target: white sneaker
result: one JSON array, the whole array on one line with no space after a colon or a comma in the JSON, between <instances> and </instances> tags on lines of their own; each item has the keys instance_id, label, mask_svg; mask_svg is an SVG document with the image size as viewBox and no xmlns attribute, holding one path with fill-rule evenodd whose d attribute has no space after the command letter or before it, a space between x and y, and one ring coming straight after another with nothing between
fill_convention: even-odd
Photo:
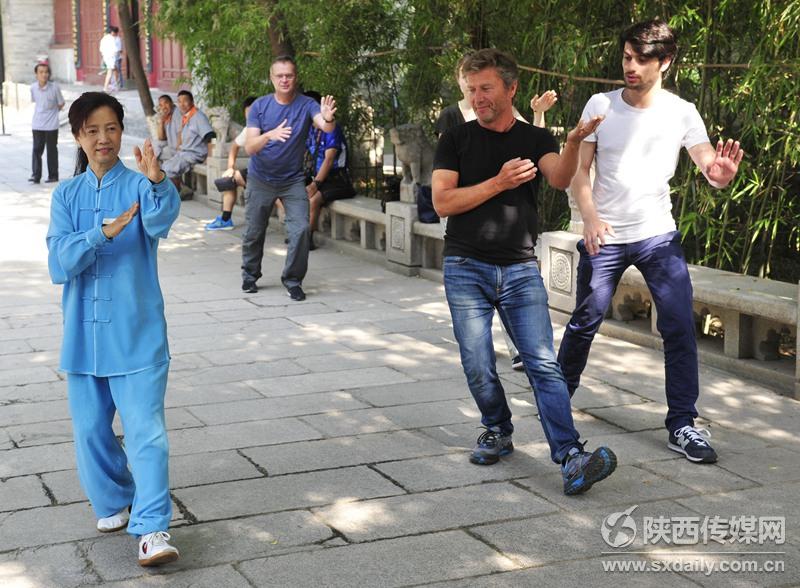
<instances>
[{"instance_id":1,"label":"white sneaker","mask_svg":"<svg viewBox=\"0 0 800 588\"><path fill-rule=\"evenodd\" d=\"M104 517L97 520L97 530L102 533L108 533L117 531L125 528L129 520L129 512L127 507L115 514L108 517Z\"/></svg>"},{"instance_id":2,"label":"white sneaker","mask_svg":"<svg viewBox=\"0 0 800 588\"><path fill-rule=\"evenodd\" d=\"M168 541L171 537L169 533L162 531L158 531L141 536L139 542L139 549L138 560L140 565L144 567L160 565L174 561L179 558L179 553L178 549L170 545Z\"/></svg>"}]
</instances>

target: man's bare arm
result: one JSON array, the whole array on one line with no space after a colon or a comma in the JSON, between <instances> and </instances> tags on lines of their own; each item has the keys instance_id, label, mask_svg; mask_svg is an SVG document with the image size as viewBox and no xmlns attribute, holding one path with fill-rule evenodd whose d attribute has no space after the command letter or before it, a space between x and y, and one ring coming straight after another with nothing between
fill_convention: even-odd
<instances>
[{"instance_id":1,"label":"man's bare arm","mask_svg":"<svg viewBox=\"0 0 800 588\"><path fill-rule=\"evenodd\" d=\"M254 155L261 151L270 141L277 141L284 142L292 135L292 128L287 126L288 119L284 119L284 121L276 128L266 132L262 133L260 129L255 127L247 127L245 146L245 150L248 155Z\"/></svg>"},{"instance_id":2,"label":"man's bare arm","mask_svg":"<svg viewBox=\"0 0 800 588\"><path fill-rule=\"evenodd\" d=\"M725 143L720 139L717 144L716 150L710 143L701 143L688 149L689 154L695 164L704 175L711 186L718 189L725 188L733 179L744 156L744 152L740 147L739 142L729 139Z\"/></svg>"},{"instance_id":3,"label":"man's bare arm","mask_svg":"<svg viewBox=\"0 0 800 588\"><path fill-rule=\"evenodd\" d=\"M458 187L459 174L455 171L442 169L434 170L432 180L432 197L434 208L440 217L452 216L466 212L475 208L502 192L515 188L523 183L534 179L538 168L528 159L515 158L505 163L497 175L473 186L463 187Z\"/></svg>"}]
</instances>

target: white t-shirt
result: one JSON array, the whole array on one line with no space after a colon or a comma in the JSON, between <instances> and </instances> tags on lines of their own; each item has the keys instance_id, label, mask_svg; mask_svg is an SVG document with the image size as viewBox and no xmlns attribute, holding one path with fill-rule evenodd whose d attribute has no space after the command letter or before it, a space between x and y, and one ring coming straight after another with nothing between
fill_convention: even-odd
<instances>
[{"instance_id":1,"label":"white t-shirt","mask_svg":"<svg viewBox=\"0 0 800 588\"><path fill-rule=\"evenodd\" d=\"M115 64L117 53L117 45L114 36L109 33L101 38L99 49L105 63L109 68L113 68Z\"/></svg>"},{"instance_id":2,"label":"white t-shirt","mask_svg":"<svg viewBox=\"0 0 800 588\"><path fill-rule=\"evenodd\" d=\"M234 140L234 143L240 147L240 148L244 148L245 147L246 137L246 132L247 128L245 127L244 127Z\"/></svg>"},{"instance_id":3,"label":"white t-shirt","mask_svg":"<svg viewBox=\"0 0 800 588\"><path fill-rule=\"evenodd\" d=\"M593 95L584 109L582 119L586 120L597 115L607 116L596 131L584 140L596 143L593 199L599 218L611 225L618 237L606 236L606 243L615 244L635 242L676 230L676 225L672 215L669 182L675 172L681 147L689 148L709 141L704 124L694 105L665 90L661 90L651 106L643 109L630 106L622 98L622 89Z\"/></svg>"}]
</instances>

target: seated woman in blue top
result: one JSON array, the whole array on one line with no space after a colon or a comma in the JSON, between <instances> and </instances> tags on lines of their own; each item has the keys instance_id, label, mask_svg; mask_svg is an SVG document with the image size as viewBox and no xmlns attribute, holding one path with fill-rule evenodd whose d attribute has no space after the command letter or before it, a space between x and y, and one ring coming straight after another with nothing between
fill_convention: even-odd
<instances>
[{"instance_id":1,"label":"seated woman in blue top","mask_svg":"<svg viewBox=\"0 0 800 588\"><path fill-rule=\"evenodd\" d=\"M178 550L169 544L167 531L172 514L168 478L168 446L164 414L164 400L169 362L163 299L157 275L157 247L179 214L180 200L174 184L166 179L149 140L133 151L141 174L127 168L119 159L123 127L123 107L114 97L98 92L86 92L72 104L68 113L72 133L79 146L76 176L60 184L52 194L50 224L47 235L49 273L54 284L64 284L62 302L64 318L60 369L66 372L79 479L98 519L97 530L106 533L127 527L127 532L139 537L139 563L144 566L157 565L178 559ZM124 452L116 438L111 424L117 410L120 414L124 435Z\"/></svg>"}]
</instances>

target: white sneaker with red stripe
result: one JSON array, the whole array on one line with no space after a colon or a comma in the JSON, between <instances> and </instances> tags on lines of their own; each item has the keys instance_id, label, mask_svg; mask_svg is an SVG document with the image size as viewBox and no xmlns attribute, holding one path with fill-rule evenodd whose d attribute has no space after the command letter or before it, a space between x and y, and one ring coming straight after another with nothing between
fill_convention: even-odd
<instances>
[{"instance_id":1,"label":"white sneaker with red stripe","mask_svg":"<svg viewBox=\"0 0 800 588\"><path fill-rule=\"evenodd\" d=\"M140 565L145 567L162 565L179 559L179 550L167 542L171 537L168 532L160 531L141 536L139 542L139 551L138 560Z\"/></svg>"}]
</instances>

